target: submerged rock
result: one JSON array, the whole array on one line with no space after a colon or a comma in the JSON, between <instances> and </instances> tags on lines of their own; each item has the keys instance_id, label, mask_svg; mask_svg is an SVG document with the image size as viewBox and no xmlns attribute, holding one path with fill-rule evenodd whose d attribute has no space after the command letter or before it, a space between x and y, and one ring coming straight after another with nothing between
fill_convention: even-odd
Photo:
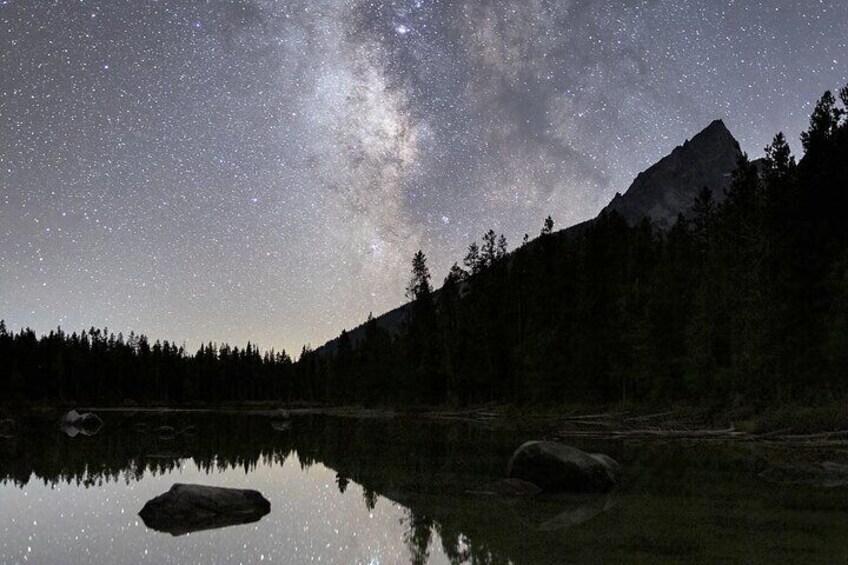
<instances>
[{"instance_id":1,"label":"submerged rock","mask_svg":"<svg viewBox=\"0 0 848 565\"><path fill-rule=\"evenodd\" d=\"M162 425L155 429L154 431L160 439L165 440L173 440L176 436L176 429L172 426L166 425Z\"/></svg>"},{"instance_id":2,"label":"submerged rock","mask_svg":"<svg viewBox=\"0 0 848 565\"><path fill-rule=\"evenodd\" d=\"M831 488L848 486L848 464L830 461L813 463L785 463L770 467L759 474L760 477L772 482L787 484L809 484Z\"/></svg>"},{"instance_id":3,"label":"submerged rock","mask_svg":"<svg viewBox=\"0 0 848 565\"><path fill-rule=\"evenodd\" d=\"M512 478L516 478L536 484L546 491L589 492L606 492L614 487L620 474L620 466L611 458L602 454L588 454L576 448L555 442L545 441L529 441L520 446L512 456L508 464L507 475Z\"/></svg>"},{"instance_id":4,"label":"submerged rock","mask_svg":"<svg viewBox=\"0 0 848 565\"><path fill-rule=\"evenodd\" d=\"M16 432L17 424L13 419L9 418L0 419L0 437L4 438L9 439L16 437Z\"/></svg>"},{"instance_id":5,"label":"submerged rock","mask_svg":"<svg viewBox=\"0 0 848 565\"><path fill-rule=\"evenodd\" d=\"M270 420L271 428L277 431L289 431L291 428L291 424L290 415L288 411L284 409L279 409L273 413Z\"/></svg>"},{"instance_id":6,"label":"submerged rock","mask_svg":"<svg viewBox=\"0 0 848 565\"><path fill-rule=\"evenodd\" d=\"M608 511L616 504L617 500L612 493L586 493L582 494L559 494L542 500L534 498L532 502L523 500L511 509L525 526L531 529L541 531L567 530L584 523Z\"/></svg>"},{"instance_id":7,"label":"submerged rock","mask_svg":"<svg viewBox=\"0 0 848 565\"><path fill-rule=\"evenodd\" d=\"M71 410L62 417L61 422L68 425L86 426L91 425L102 425L102 421L100 417L93 413L80 413L75 410Z\"/></svg>"},{"instance_id":8,"label":"submerged rock","mask_svg":"<svg viewBox=\"0 0 848 565\"><path fill-rule=\"evenodd\" d=\"M146 526L157 531L166 532L176 536L192 532L255 522L270 512L270 503L259 491L176 483L169 491L148 501L139 513Z\"/></svg>"},{"instance_id":9,"label":"submerged rock","mask_svg":"<svg viewBox=\"0 0 848 565\"><path fill-rule=\"evenodd\" d=\"M291 428L291 422L287 420L282 420L272 419L270 423L271 428L277 431L289 431Z\"/></svg>"},{"instance_id":10,"label":"submerged rock","mask_svg":"<svg viewBox=\"0 0 848 565\"><path fill-rule=\"evenodd\" d=\"M468 491L471 494L497 495L506 496L533 496L541 493L542 489L536 484L517 478L506 478L488 484L478 490Z\"/></svg>"},{"instance_id":11,"label":"submerged rock","mask_svg":"<svg viewBox=\"0 0 848 565\"><path fill-rule=\"evenodd\" d=\"M94 413L80 413L75 410L71 410L64 415L60 420L60 427L65 434L72 438L79 435L88 436L92 436L98 433L103 425L102 419Z\"/></svg>"}]
</instances>

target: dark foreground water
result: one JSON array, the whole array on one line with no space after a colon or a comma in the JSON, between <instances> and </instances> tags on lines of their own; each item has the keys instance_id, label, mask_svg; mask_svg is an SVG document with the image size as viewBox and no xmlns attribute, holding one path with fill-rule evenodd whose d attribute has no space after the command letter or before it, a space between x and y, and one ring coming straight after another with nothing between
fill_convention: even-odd
<instances>
[{"instance_id":1,"label":"dark foreground water","mask_svg":"<svg viewBox=\"0 0 848 565\"><path fill-rule=\"evenodd\" d=\"M843 563L848 561L848 475L848 455L840 451L744 444L660 442L573 442L580 447L613 455L625 465L624 481L615 493L597 496L541 496L530 499L510 499L472 493L502 475L510 453L521 442L541 436L546 430L499 429L471 423L388 418L353 419L311 415L295 417L287 424L256 415L137 413L102 413L106 425L94 436L67 437L51 418L24 418L0 438L0 563L382 563L659 563L664 562ZM137 514L147 500L168 490L176 482L259 489L271 503L271 512L257 522L174 537L148 529Z\"/></svg>"}]
</instances>

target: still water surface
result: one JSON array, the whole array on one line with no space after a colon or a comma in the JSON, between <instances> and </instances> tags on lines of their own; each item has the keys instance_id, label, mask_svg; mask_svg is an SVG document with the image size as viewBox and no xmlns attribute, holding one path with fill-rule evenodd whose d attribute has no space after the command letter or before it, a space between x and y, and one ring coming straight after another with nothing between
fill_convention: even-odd
<instances>
[{"instance_id":1,"label":"still water surface","mask_svg":"<svg viewBox=\"0 0 848 565\"><path fill-rule=\"evenodd\" d=\"M242 468L203 470L189 460L182 460L177 468L164 474L147 474L139 480L126 481L124 477L88 488L72 484L47 485L35 479L21 489L6 487L0 490L0 503L4 522L0 562L67 563L399 563L407 561L408 551L402 543L407 515L402 506L380 499L372 510L366 509L361 488L351 484L343 495L336 487L335 473L318 463L302 471L296 460L259 462L247 472ZM168 490L174 482L259 489L272 505L272 512L257 523L215 530L197 532L177 537L148 530L137 514L146 501ZM434 562L447 562L439 555L433 554Z\"/></svg>"},{"instance_id":2,"label":"still water surface","mask_svg":"<svg viewBox=\"0 0 848 565\"><path fill-rule=\"evenodd\" d=\"M840 466L848 457L842 451L746 444L659 442L574 442L581 448L609 453L625 465L624 483L613 494L596 496L543 495L532 499L512 499L476 494L487 483L502 477L510 452L523 441L543 436L545 429L500 428L465 422L443 422L397 418L359 419L310 415L295 417L283 425L258 415L136 413L103 413L105 425L96 435L69 437L58 429L53 418L23 418L12 436L0 440L0 563L406 563L763 562L827 563L848 561L848 472ZM146 501L168 490L176 482L257 489L271 502L271 512L258 522L175 537L148 529L137 515Z\"/></svg>"}]
</instances>

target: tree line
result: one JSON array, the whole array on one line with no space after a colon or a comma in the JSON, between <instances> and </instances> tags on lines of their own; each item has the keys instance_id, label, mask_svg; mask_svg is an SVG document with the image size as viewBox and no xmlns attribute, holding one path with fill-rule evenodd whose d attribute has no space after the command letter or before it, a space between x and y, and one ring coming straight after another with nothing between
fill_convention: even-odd
<instances>
[{"instance_id":1,"label":"tree line","mask_svg":"<svg viewBox=\"0 0 848 565\"><path fill-rule=\"evenodd\" d=\"M743 156L733 174L732 184L721 199L704 188L691 207L668 231L659 231L647 219L631 227L616 212L604 213L583 230L554 233L551 217L545 220L540 236L507 254L505 238L489 230L449 272L440 290L434 292L423 251L413 257L406 322L394 336L369 319L363 337L356 344L343 332L332 357L311 359L305 375L328 400L384 403L467 404L494 401L524 403L566 402L725 403L743 400L751 403L840 396L848 392L848 103L848 85L836 97L828 91L819 100L801 140L805 155L797 162L783 134L776 135L759 161Z\"/></svg>"},{"instance_id":2,"label":"tree line","mask_svg":"<svg viewBox=\"0 0 848 565\"><path fill-rule=\"evenodd\" d=\"M450 270L440 290L435 290L423 251L413 257L405 319L399 331L382 327L371 316L357 340L342 331L332 351L304 348L296 364L286 352L261 354L257 348L204 345L194 355L168 342L150 344L144 336L119 337L98 329L68 335L59 330L39 338L30 329L10 334L0 322L0 394L7 399L106 402L232 402L268 400L377 404L468 404L484 402L688 402L769 401L845 394L848 353L848 85L836 96L829 92L821 97L801 138L804 156L796 161L783 134L777 134L760 161L741 158L724 199L706 189L668 231L658 231L647 219L632 227L614 212L604 213L579 232L553 232L553 219L546 218L539 237L508 253L506 238L489 229Z\"/></svg>"},{"instance_id":3,"label":"tree line","mask_svg":"<svg viewBox=\"0 0 848 565\"><path fill-rule=\"evenodd\" d=\"M292 396L294 389L291 374L293 361L287 353L270 351L263 354L251 342L241 349L227 345L203 344L195 354L188 354L184 347L165 341L151 343L146 336L132 333L127 337L96 328L67 334L60 328L38 338L30 328L10 333L0 319L0 398L13 401L41 402L47 401L95 403L116 405L130 403L154 403L177 404L193 402L240 402Z\"/></svg>"}]
</instances>

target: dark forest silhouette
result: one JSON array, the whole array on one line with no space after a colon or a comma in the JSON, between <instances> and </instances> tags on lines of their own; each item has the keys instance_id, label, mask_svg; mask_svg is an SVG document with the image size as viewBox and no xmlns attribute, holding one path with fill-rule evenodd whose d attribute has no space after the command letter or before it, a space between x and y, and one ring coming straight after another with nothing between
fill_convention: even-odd
<instances>
[{"instance_id":1,"label":"dark forest silhouette","mask_svg":"<svg viewBox=\"0 0 848 565\"><path fill-rule=\"evenodd\" d=\"M693 211L664 233L645 221L631 227L616 213L604 213L579 233L555 232L548 217L539 237L508 254L504 238L489 230L480 246L472 243L462 265L455 264L440 290L434 292L424 253L416 253L407 294L411 301L403 328L393 333L370 318L360 340L343 331L331 353L304 348L296 364L286 353L260 353L251 343L242 349L206 344L193 355L167 342L150 344L144 336L121 337L96 329L69 335L58 330L39 338L30 329L11 334L0 324L0 396L5 399L39 401L177 403L267 400L377 404L467 404L494 401L517 402L725 402L742 398L762 402L845 395L848 344L848 86L840 92L842 107L829 91L819 101L801 138L805 155L796 163L783 134L778 134L759 162L741 158L725 199L719 204L706 189L693 204Z\"/></svg>"}]
</instances>

